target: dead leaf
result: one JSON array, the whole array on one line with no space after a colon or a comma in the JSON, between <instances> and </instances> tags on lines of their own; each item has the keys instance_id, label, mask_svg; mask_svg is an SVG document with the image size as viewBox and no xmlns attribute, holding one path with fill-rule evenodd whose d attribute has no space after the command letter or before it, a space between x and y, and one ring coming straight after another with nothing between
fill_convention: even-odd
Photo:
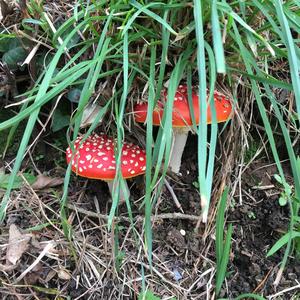
<instances>
[{"instance_id":1,"label":"dead leaf","mask_svg":"<svg viewBox=\"0 0 300 300\"><path fill-rule=\"evenodd\" d=\"M26 250L27 250L28 244L32 235L30 234L22 234L19 230L15 224L11 224L9 231L9 243L7 247L6 256L7 264L11 264L15 265L21 257Z\"/></svg>"},{"instance_id":2,"label":"dead leaf","mask_svg":"<svg viewBox=\"0 0 300 300\"><path fill-rule=\"evenodd\" d=\"M19 266L15 265L6 265L0 264L0 272L9 272L13 270Z\"/></svg>"},{"instance_id":3,"label":"dead leaf","mask_svg":"<svg viewBox=\"0 0 300 300\"><path fill-rule=\"evenodd\" d=\"M37 176L37 180L32 184L32 188L35 190L41 190L47 188L54 187L62 184L64 180L63 178L54 177L54 178L49 177L42 174Z\"/></svg>"},{"instance_id":4,"label":"dead leaf","mask_svg":"<svg viewBox=\"0 0 300 300\"><path fill-rule=\"evenodd\" d=\"M92 104L87 105L84 110L83 112L82 119L80 127L83 128L87 127L87 126L92 124L96 118L102 107L95 103L90 103ZM101 123L101 120L100 121Z\"/></svg>"},{"instance_id":5,"label":"dead leaf","mask_svg":"<svg viewBox=\"0 0 300 300\"><path fill-rule=\"evenodd\" d=\"M69 280L71 279L71 275L70 274L66 269L60 268L57 273L59 278L63 280Z\"/></svg>"}]
</instances>

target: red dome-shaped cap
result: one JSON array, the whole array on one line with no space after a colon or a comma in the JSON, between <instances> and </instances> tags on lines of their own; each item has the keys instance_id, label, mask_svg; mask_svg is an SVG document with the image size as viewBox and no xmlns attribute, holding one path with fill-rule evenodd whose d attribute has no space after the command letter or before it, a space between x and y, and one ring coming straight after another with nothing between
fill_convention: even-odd
<instances>
[{"instance_id":1,"label":"red dome-shaped cap","mask_svg":"<svg viewBox=\"0 0 300 300\"><path fill-rule=\"evenodd\" d=\"M185 85L179 85L179 86L176 92L173 105L172 122L173 127L184 127L192 125L192 119L188 101L187 86ZM230 101L228 97L221 93L215 90L214 95L214 100L216 115L217 122L223 122L230 118L232 110L232 106ZM148 103L140 103L135 105L134 110L135 118L136 122L144 123L146 120ZM158 102L157 106L153 112L153 125L160 126L163 115L164 104L167 98L167 94L165 91L164 96L164 100ZM197 92L194 90L192 90L192 102L196 124L199 124L200 120L199 107L199 98ZM209 104L207 111L207 122L208 124L212 123L212 117L210 105Z\"/></svg>"},{"instance_id":2,"label":"red dome-shaped cap","mask_svg":"<svg viewBox=\"0 0 300 300\"><path fill-rule=\"evenodd\" d=\"M76 152L72 161L72 171L81 176L94 179L113 180L116 174L116 164L114 152L114 143L113 139L108 137L105 135L101 135L93 134L85 140L81 146L79 145L83 137L78 137L75 142L74 145ZM146 156L145 151L138 146L131 143L124 142L122 147L121 164L122 174L123 178L131 178L145 173L146 167ZM66 155L67 163L69 163L72 157L72 151L69 146L66 151Z\"/></svg>"}]
</instances>

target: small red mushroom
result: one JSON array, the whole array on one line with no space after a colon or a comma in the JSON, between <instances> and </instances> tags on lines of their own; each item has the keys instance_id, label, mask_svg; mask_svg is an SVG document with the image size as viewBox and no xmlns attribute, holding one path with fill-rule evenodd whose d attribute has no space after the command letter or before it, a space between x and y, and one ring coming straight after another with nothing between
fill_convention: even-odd
<instances>
[{"instance_id":1,"label":"small red mushroom","mask_svg":"<svg viewBox=\"0 0 300 300\"><path fill-rule=\"evenodd\" d=\"M116 163L114 150L115 146L115 143L113 139L105 135L100 135L94 134L89 137L80 145L82 138L81 136L75 140L74 145L76 152L73 158L72 157L73 153L70 147L67 148L66 153L66 159L68 164L72 160L72 171L83 177L94 179L100 179L107 182L111 193L114 185L114 181L116 174ZM138 146L131 143L124 142L122 147L121 164L121 170L123 178L126 179L144 174L146 169L146 158L145 151ZM124 191L121 191L120 196L120 200L125 200ZM127 184L126 183L127 194L130 195Z\"/></svg>"},{"instance_id":2,"label":"small red mushroom","mask_svg":"<svg viewBox=\"0 0 300 300\"><path fill-rule=\"evenodd\" d=\"M187 89L187 85L179 85L175 95L173 106L172 121L174 136L174 145L173 147L169 165L171 169L174 173L179 173L182 156L190 128L191 124L193 126L191 112L189 106ZM228 97L218 91L214 91L214 102L217 122L223 122L229 119L232 111L232 106ZM164 92L162 100L158 102L157 106L153 112L153 125L160 126L163 115L164 107L167 97L167 93ZM143 124L146 120L148 103L140 103L135 105L134 109L135 121ZM192 103L194 112L194 116L196 124L199 124L200 120L199 107L199 97L196 91L193 88L192 93ZM212 117L211 108L209 104L207 111L207 123L212 124Z\"/></svg>"}]
</instances>

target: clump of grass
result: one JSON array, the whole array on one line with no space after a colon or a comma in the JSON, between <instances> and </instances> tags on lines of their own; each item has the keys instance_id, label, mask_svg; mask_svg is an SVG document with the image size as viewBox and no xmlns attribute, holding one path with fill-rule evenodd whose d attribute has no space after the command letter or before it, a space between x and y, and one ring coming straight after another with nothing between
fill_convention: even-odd
<instances>
[{"instance_id":1,"label":"clump of grass","mask_svg":"<svg viewBox=\"0 0 300 300\"><path fill-rule=\"evenodd\" d=\"M206 86L211 90L209 101L212 101L212 90L223 85L234 100L235 113L232 122L220 127L214 121L209 132L206 123L206 114L201 114L201 120L196 130L198 137L198 185L202 209L197 228L202 221L211 222L209 216L211 199L223 192L223 184L219 190L213 187L218 178L214 172L217 146L228 126L240 128L245 142L248 134L242 130L249 130L253 124L244 124L242 107L249 100L257 112L257 121L262 126L285 191L289 188L283 171L280 154L277 148L277 139L274 134L272 125L275 121L283 137L294 180L295 198L300 199L300 170L295 146L299 132L300 83L299 74L298 48L296 38L300 31L297 12L298 4L290 1L283 3L278 0L271 2L252 1L228 3L215 1L194 2L170 1L165 2L146 1L142 4L134 0L125 2L113 1L82 2L73 6L60 3L39 5L34 1L29 1L24 20L18 26L22 41L28 41L23 46L32 57L48 54L51 61L44 60L40 69L36 59L31 59L30 64L35 70L28 90L15 98L21 103L16 115L0 124L0 131L10 129L10 142L21 121L27 121L5 194L0 206L0 221L4 221L12 188L29 145L33 130L42 114L54 103L67 100L66 93L76 88L80 95L77 104L72 103L73 109L66 137L71 147L79 132L83 111L90 101L99 101L103 107L99 112L94 122L85 132L85 138L98 126L101 119L107 120L100 127L117 138L117 173L121 186L123 181L120 171L121 146L124 139L131 134L135 139L131 108L134 102L143 98L149 102L145 134L147 161L146 182L144 203L145 217L145 248L151 266L152 248L151 217L153 206L159 196L167 171L167 162L170 156L172 136L172 105L176 89L181 81L199 85L200 99L206 99ZM154 137L151 116L163 86L169 80L168 101L158 133ZM66 235L71 240L72 236L65 209L67 201L71 170L69 165L66 173L61 205L62 224ZM289 198L291 213L290 236L281 266L282 272L290 252L294 225L293 216L298 216L298 203ZM278 102L274 88L293 90L293 102ZM272 69L280 59L289 63L286 72L288 80L284 80ZM108 219L108 226L112 225L119 201L117 188ZM57 21L58 8L67 12L68 16ZM244 145L236 138L230 148L241 149ZM2 37L16 38L16 34L5 30ZM133 221L130 202L126 199L129 217ZM206 111L208 103L202 100L200 110ZM229 177L230 170L224 173L222 181ZM30 38L29 31L38 33L35 38ZM249 98L241 98L240 95L249 93Z\"/></svg>"}]
</instances>

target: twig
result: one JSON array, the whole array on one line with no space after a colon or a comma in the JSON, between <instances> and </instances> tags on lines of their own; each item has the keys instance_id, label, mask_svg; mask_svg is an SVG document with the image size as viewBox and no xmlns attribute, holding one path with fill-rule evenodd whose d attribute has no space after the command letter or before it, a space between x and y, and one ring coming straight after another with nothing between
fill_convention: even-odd
<instances>
[{"instance_id":1,"label":"twig","mask_svg":"<svg viewBox=\"0 0 300 300\"><path fill-rule=\"evenodd\" d=\"M151 221L153 221L165 219L177 219L188 220L192 221L197 222L199 218L198 216L179 213L166 213L164 214L159 214L151 217ZM77 211L79 213L81 213L91 217L98 218L105 220L108 220L108 215L96 213L96 212L89 211L82 208L77 207L72 204L67 204L66 206L70 209ZM121 217L114 217L115 221L125 221L130 222L130 220L128 217L124 217L120 216ZM136 222L143 222L144 220L144 216L139 215L134 218L135 223Z\"/></svg>"},{"instance_id":2,"label":"twig","mask_svg":"<svg viewBox=\"0 0 300 300\"><path fill-rule=\"evenodd\" d=\"M179 210L183 213L184 213L184 212L180 203L173 189L170 185L168 181L164 178L164 182L172 197L175 204Z\"/></svg>"},{"instance_id":3,"label":"twig","mask_svg":"<svg viewBox=\"0 0 300 300\"><path fill-rule=\"evenodd\" d=\"M300 289L300 284L297 285L286 289L285 289L273 295L268 296L268 300L269 298L270 300L287 292L289 292L296 289Z\"/></svg>"},{"instance_id":4,"label":"twig","mask_svg":"<svg viewBox=\"0 0 300 300\"><path fill-rule=\"evenodd\" d=\"M24 278L24 276L32 270L41 260L49 251L55 247L55 243L52 241L50 241L50 242L46 244L43 250L33 263L23 272L22 273L14 282L15 285L19 281Z\"/></svg>"}]
</instances>

